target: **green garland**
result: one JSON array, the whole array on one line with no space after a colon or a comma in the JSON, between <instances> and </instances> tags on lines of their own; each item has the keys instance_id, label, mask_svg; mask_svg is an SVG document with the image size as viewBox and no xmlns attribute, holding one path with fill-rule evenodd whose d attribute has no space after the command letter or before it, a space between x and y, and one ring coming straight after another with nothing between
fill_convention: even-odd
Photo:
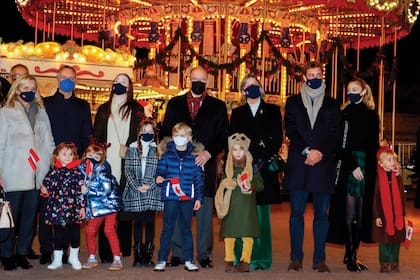
<instances>
[{"instance_id":1,"label":"green garland","mask_svg":"<svg viewBox=\"0 0 420 280\"><path fill-rule=\"evenodd\" d=\"M178 27L170 43L165 47L163 51L158 54L154 60L144 60L136 64L135 68L145 68L150 65L159 64L164 71L175 73L178 71L178 67L173 67L167 64L167 60L168 56L178 42L188 46L180 49L187 49L187 54L190 58L180 65L180 71L185 70L192 62L193 58L196 58L202 66L206 68L210 73L215 74L220 70L224 70L231 72L245 62L249 70L256 75L261 75L261 71L256 68L252 62L258 59L256 56L259 44L266 40L275 60L276 61L270 71L263 72L266 77L274 74L279 71L281 66L286 67L287 74L292 78L300 80L304 68L299 64L290 62L289 60L284 59L280 51L272 42L267 31L262 31L259 37L249 51L244 56L235 58L234 60L228 63L217 63L207 59L195 51L193 47L189 42L187 38ZM352 76L357 76L361 77L377 75L378 62L386 58L385 54L384 47L381 47L376 59L372 66L364 73L356 73L345 59L343 44L339 38L331 38L331 47L322 57L320 61L327 64L334 52L337 48L338 58L339 62L343 70L345 75ZM397 63L394 63L392 71L389 71L390 75L387 79L388 83L392 83L395 80L397 72Z\"/></svg>"}]
</instances>

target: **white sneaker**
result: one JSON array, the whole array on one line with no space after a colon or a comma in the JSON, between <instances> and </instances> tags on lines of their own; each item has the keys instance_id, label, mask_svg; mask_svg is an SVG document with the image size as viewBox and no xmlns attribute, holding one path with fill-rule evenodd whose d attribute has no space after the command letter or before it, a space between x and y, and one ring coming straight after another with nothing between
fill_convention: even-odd
<instances>
[{"instance_id":1,"label":"white sneaker","mask_svg":"<svg viewBox=\"0 0 420 280\"><path fill-rule=\"evenodd\" d=\"M197 271L199 270L197 266L193 263L190 261L185 261L184 267L185 269L186 270L190 272Z\"/></svg>"},{"instance_id":2,"label":"white sneaker","mask_svg":"<svg viewBox=\"0 0 420 280\"><path fill-rule=\"evenodd\" d=\"M158 261L154 268L154 271L164 271L166 266L166 262L164 261Z\"/></svg>"}]
</instances>

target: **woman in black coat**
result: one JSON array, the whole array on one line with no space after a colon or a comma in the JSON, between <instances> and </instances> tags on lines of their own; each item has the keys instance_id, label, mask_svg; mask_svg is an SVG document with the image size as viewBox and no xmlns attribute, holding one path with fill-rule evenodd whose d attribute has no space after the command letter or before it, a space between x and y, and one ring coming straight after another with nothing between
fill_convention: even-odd
<instances>
[{"instance_id":1,"label":"woman in black coat","mask_svg":"<svg viewBox=\"0 0 420 280\"><path fill-rule=\"evenodd\" d=\"M144 115L143 107L133 98L133 84L130 77L125 74L118 74L113 82L111 93L108 101L100 105L95 116L94 127L93 132L98 141L105 143L110 143L111 145L107 150L107 159L111 165L113 174L119 182L120 192L122 193L126 180L124 173L124 160L125 152L130 144L137 141L137 132ZM132 227L132 216L127 212L120 212L118 218L118 224L117 231L123 256L129 256L131 253ZM99 254L102 262L112 262L112 254L107 241L101 229L99 235Z\"/></svg>"},{"instance_id":2,"label":"woman in black coat","mask_svg":"<svg viewBox=\"0 0 420 280\"><path fill-rule=\"evenodd\" d=\"M268 171L268 161L274 155L278 155L283 139L282 119L280 108L273 104L266 103L262 97L263 91L261 86L257 79L253 76L247 76L241 81L240 88L241 92L246 99L246 103L239 107L235 108L232 112L230 120L230 129L231 133L243 133L249 137L251 141L249 150L253 158L253 162L260 170L264 185L264 190L257 193L257 208L259 220L260 232L260 237L255 239L254 244L251 265L252 269L270 269L272 261L272 244L270 214L270 205L281 202L280 186L278 173Z\"/></svg>"},{"instance_id":3,"label":"woman in black coat","mask_svg":"<svg viewBox=\"0 0 420 280\"><path fill-rule=\"evenodd\" d=\"M371 229L373 196L375 183L376 165L376 153L379 147L379 115L374 111L375 107L370 87L362 79L354 78L347 84L347 94L349 101L344 106L343 112L345 123L343 131L343 144L338 156L342 163L340 170L336 192L332 197L329 216L331 224L328 238L329 242L341 244L345 241L346 249L344 261L349 271L368 270L357 258L357 251L360 241L371 242Z\"/></svg>"}]
</instances>

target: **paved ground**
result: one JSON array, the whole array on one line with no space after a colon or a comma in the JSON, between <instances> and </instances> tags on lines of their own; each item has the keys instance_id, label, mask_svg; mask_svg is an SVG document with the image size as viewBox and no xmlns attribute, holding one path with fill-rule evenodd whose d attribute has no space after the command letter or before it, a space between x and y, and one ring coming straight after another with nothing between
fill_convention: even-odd
<instances>
[{"instance_id":1,"label":"paved ground","mask_svg":"<svg viewBox=\"0 0 420 280\"><path fill-rule=\"evenodd\" d=\"M73 271L69 265L65 265L63 269L55 271L50 271L36 261L30 261L34 266L33 270L0 271L0 279L46 279L87 279L91 280L122 279L126 280L131 279L239 279L336 279L344 280L351 279L420 279L420 210L413 207L413 200L408 200L407 215L418 227L415 231L410 249L401 248L400 258L401 272L389 274L379 273L378 254L378 246L362 244L359 254L362 261L370 267L368 272L348 272L342 263L344 249L340 246L327 246L327 262L331 269L332 273L320 273L311 271L312 241L312 221L313 213L311 204L308 205L306 217L305 246L306 257L303 263L304 269L300 272L288 272L287 267L289 263L289 235L288 231L289 203L287 202L272 207L273 257L272 269L268 271L253 271L241 274L229 274L224 272L223 251L223 242L218 238L219 220L214 216L214 259L215 267L211 269L202 269L198 272L191 273L184 270L183 267L169 268L164 272L154 272L152 268L132 268L132 257L125 257L124 262L124 270L117 272L108 271L106 265L101 265L91 270ZM85 259L87 254L83 235L82 237L81 260ZM161 217L159 214L157 233L160 233L161 225ZM38 249L38 244L34 244L34 248Z\"/></svg>"}]
</instances>

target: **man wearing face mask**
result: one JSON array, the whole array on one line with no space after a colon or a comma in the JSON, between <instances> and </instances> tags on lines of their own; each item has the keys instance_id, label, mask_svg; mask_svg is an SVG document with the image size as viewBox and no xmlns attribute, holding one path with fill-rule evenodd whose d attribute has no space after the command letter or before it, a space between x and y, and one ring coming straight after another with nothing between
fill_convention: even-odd
<instances>
[{"instance_id":1,"label":"man wearing face mask","mask_svg":"<svg viewBox=\"0 0 420 280\"><path fill-rule=\"evenodd\" d=\"M185 94L175 97L169 100L160 132L161 139L166 136L171 136L171 132L174 125L180 122L184 122L191 126L193 133L193 140L200 142L204 145L205 150L198 155L196 159L196 164L204 168L205 175L205 184L203 192L204 196L204 202L201 208L196 212L197 220L197 241L196 248L198 261L203 268L209 268L213 267L212 257L213 237L212 223L213 211L213 200L216 188L217 157L227 145L227 138L229 132L227 110L224 102L207 94L206 90L208 75L207 71L203 67L199 66L190 70L189 83L190 90ZM178 230L176 229L171 243L172 257L170 261L170 265L175 266L180 264L182 253L181 238Z\"/></svg>"},{"instance_id":2,"label":"man wearing face mask","mask_svg":"<svg viewBox=\"0 0 420 280\"><path fill-rule=\"evenodd\" d=\"M341 148L338 154L341 164L339 175L337 179L337 190L331 199L329 215L331 225L328 237L328 242L339 244L345 244L345 252L343 262L349 271L358 271L367 270L367 266L361 263L357 256L360 241L367 243L372 243L372 212L377 162L376 153L379 147L379 117L375 109L375 105L371 90L364 80L359 78L352 78L347 85L347 93L348 101L344 104L342 109L345 123Z\"/></svg>"},{"instance_id":3,"label":"man wearing face mask","mask_svg":"<svg viewBox=\"0 0 420 280\"><path fill-rule=\"evenodd\" d=\"M260 232L260 236L254 239L253 252L250 265L252 269L263 270L267 270L271 268L272 260L272 246L271 223L270 218L271 204L281 203L280 185L277 172L272 172L268 170L268 162L274 155L278 154L283 140L282 118L279 106L272 104L266 103L263 98L261 85L255 76L249 75L242 80L240 84L240 89L243 97L246 101L245 104L233 110L230 121L230 133L243 133L249 137L251 141L249 150L253 158L254 165L258 166L261 175L263 179L264 190L257 193L257 209Z\"/></svg>"},{"instance_id":4,"label":"man wearing face mask","mask_svg":"<svg viewBox=\"0 0 420 280\"><path fill-rule=\"evenodd\" d=\"M54 95L44 98L44 102L47 113L51 123L51 127L54 139L55 146L62 142L74 142L80 157L89 143L89 137L92 133L92 126L90 106L88 102L75 96L74 92L77 76L75 69L68 64L58 70L57 74L58 88ZM51 253L53 252L51 227L46 225L40 218L39 227L40 250L41 252L40 264L48 264L51 260ZM43 215L43 210L46 205L46 199L42 198L40 204L40 215ZM65 262L66 255L64 254Z\"/></svg>"},{"instance_id":5,"label":"man wearing face mask","mask_svg":"<svg viewBox=\"0 0 420 280\"><path fill-rule=\"evenodd\" d=\"M302 269L303 254L304 212L310 193L312 197L314 212L313 230L314 238L314 250L312 260L312 269L319 272L330 272L326 263L325 246L329 225L327 213L331 194L334 190L334 186L336 166L335 154L340 143L341 114L338 102L326 94L326 86L323 80L323 66L316 62L309 62L305 67L303 78L304 82L301 87L301 93L287 98L284 119L286 134L290 141L287 165L285 175L285 187L289 192L291 210L290 221L290 243L291 247L289 271L298 271Z\"/></svg>"}]
</instances>

